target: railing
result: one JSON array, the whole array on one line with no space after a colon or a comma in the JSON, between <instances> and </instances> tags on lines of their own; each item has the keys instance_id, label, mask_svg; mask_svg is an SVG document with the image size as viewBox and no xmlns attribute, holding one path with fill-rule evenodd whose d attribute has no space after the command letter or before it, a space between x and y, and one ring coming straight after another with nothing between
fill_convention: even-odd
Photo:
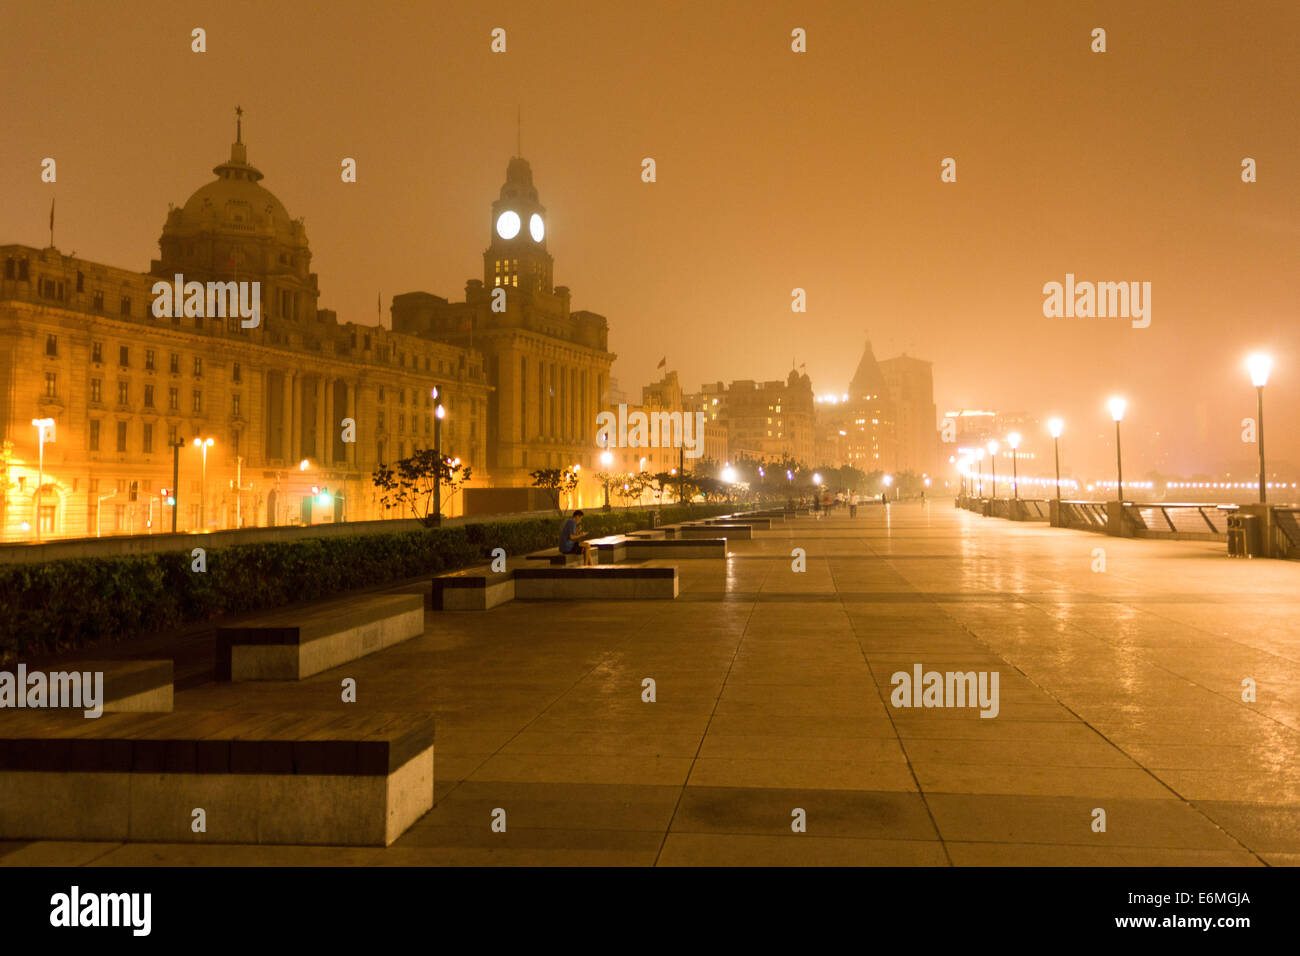
<instances>
[{"instance_id":1,"label":"railing","mask_svg":"<svg viewBox=\"0 0 1300 956\"><path fill-rule=\"evenodd\" d=\"M1236 512L1238 507L1210 504L1188 503L1135 503L1125 505L1126 517L1133 522L1133 536L1165 539L1226 541L1228 516Z\"/></svg>"},{"instance_id":2,"label":"railing","mask_svg":"<svg viewBox=\"0 0 1300 956\"><path fill-rule=\"evenodd\" d=\"M1288 558L1300 558L1300 508L1292 507L1274 507L1272 510L1273 518L1274 538L1273 543L1275 556L1283 555Z\"/></svg>"},{"instance_id":3,"label":"railing","mask_svg":"<svg viewBox=\"0 0 1300 956\"><path fill-rule=\"evenodd\" d=\"M1107 506L1105 502L1080 501L1063 500L1060 504L1060 526L1074 529L1106 532L1108 527Z\"/></svg>"}]
</instances>

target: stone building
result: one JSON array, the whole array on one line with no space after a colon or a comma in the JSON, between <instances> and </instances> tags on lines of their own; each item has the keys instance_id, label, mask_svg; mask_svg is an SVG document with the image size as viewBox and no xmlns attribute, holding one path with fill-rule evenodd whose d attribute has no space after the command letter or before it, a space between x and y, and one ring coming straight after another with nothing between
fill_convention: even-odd
<instances>
[{"instance_id":1,"label":"stone building","mask_svg":"<svg viewBox=\"0 0 1300 956\"><path fill-rule=\"evenodd\" d=\"M480 352L372 325L340 322L335 312L318 307L319 289L304 228L264 186L238 132L228 160L214 168L216 178L168 213L160 241L161 257L143 274L24 245L0 245L0 439L5 443L0 480L0 530L7 541L171 530L172 516L162 490L177 496L178 531L407 516L380 508L370 478L377 465L433 445L433 385L440 385L448 411L442 431L442 450L471 464L477 484L490 479L488 415L495 402ZM155 283L171 283L179 273L185 282L259 284L261 312L257 326L246 328L239 317L196 314L178 307L155 316ZM53 419L54 439L41 444L34 420ZM173 445L178 442L179 483L173 484ZM353 419L355 442L345 441L344 419ZM192 443L212 438L205 452Z\"/></svg>"},{"instance_id":2,"label":"stone building","mask_svg":"<svg viewBox=\"0 0 1300 956\"><path fill-rule=\"evenodd\" d=\"M489 212L489 244L483 255L483 278L467 281L464 301L457 302L426 292L413 292L395 296L392 305L392 328L430 343L444 343L482 355L490 392L487 411L487 466L496 486L528 487L532 470L581 466L584 484L574 501L590 505L599 492L592 476L597 469L596 416L608 404L610 367L616 356L608 351L607 319L597 313L572 309L569 287L554 285L553 259L547 248L547 219L527 160L515 156L508 164L505 181Z\"/></svg>"}]
</instances>

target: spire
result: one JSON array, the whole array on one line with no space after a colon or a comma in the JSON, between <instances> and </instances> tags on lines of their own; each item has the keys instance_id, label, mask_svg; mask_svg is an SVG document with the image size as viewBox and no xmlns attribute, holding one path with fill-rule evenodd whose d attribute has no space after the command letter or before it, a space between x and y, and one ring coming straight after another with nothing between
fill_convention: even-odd
<instances>
[{"instance_id":1,"label":"spire","mask_svg":"<svg viewBox=\"0 0 1300 956\"><path fill-rule=\"evenodd\" d=\"M886 391L884 379L868 339L864 344L864 349L856 371L850 383L849 392L852 400L856 402L868 398L879 399Z\"/></svg>"},{"instance_id":2,"label":"spire","mask_svg":"<svg viewBox=\"0 0 1300 956\"><path fill-rule=\"evenodd\" d=\"M237 118L237 127L236 144L242 144L242 115L243 111L241 106L237 105L235 111Z\"/></svg>"},{"instance_id":3,"label":"spire","mask_svg":"<svg viewBox=\"0 0 1300 956\"><path fill-rule=\"evenodd\" d=\"M516 155L522 158L521 131L521 105L517 105L517 148Z\"/></svg>"}]
</instances>

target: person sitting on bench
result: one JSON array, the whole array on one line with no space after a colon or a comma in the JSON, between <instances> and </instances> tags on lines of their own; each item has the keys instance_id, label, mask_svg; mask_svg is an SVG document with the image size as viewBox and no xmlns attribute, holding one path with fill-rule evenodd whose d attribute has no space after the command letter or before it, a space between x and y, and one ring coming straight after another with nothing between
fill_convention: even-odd
<instances>
[{"instance_id":1,"label":"person sitting on bench","mask_svg":"<svg viewBox=\"0 0 1300 956\"><path fill-rule=\"evenodd\" d=\"M581 523L584 512L580 510L575 510L570 518L566 520L560 532L559 551L564 554L575 554L581 551L584 559L584 565L591 565L590 546L581 538L582 532Z\"/></svg>"}]
</instances>

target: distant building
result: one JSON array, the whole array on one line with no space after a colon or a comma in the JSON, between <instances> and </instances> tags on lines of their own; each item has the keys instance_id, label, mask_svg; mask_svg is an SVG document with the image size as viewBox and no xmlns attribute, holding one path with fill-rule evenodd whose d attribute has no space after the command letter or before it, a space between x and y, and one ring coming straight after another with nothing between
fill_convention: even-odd
<instances>
[{"instance_id":1,"label":"distant building","mask_svg":"<svg viewBox=\"0 0 1300 956\"><path fill-rule=\"evenodd\" d=\"M704 384L700 391L682 397L685 408L704 412L707 423L718 423L726 428L726 458L779 459L786 456L805 464L811 464L815 453L814 403L811 382L807 375L792 370L785 381L738 380L725 387L722 382Z\"/></svg>"},{"instance_id":2,"label":"distant building","mask_svg":"<svg viewBox=\"0 0 1300 956\"><path fill-rule=\"evenodd\" d=\"M879 363L894 424L895 445L892 472L913 472L917 476L936 474L939 460L939 437L931 363L905 354Z\"/></svg>"}]
</instances>

